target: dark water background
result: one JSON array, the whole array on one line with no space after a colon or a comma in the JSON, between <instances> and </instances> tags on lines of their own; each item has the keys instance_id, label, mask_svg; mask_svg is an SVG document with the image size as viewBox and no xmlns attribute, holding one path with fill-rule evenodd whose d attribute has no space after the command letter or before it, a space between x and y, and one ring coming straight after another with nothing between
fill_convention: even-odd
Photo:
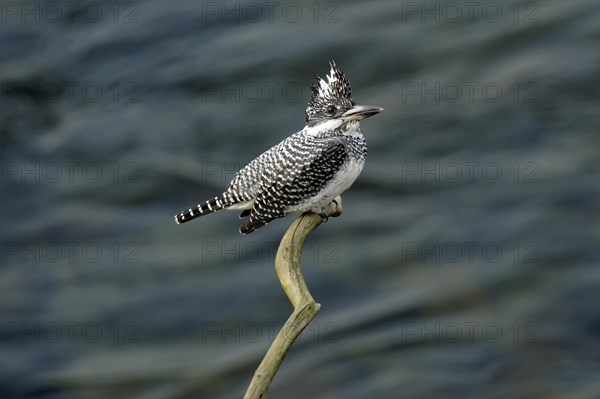
<instances>
[{"instance_id":1,"label":"dark water background","mask_svg":"<svg viewBox=\"0 0 600 399\"><path fill-rule=\"evenodd\" d=\"M596 398L600 396L599 227L599 6L597 1L477 2L406 2L402 1L270 3L171 1L123 2L1 2L0 45L0 156L2 163L0 301L0 398L240 398L273 337L292 309L278 284L272 264L275 247L292 218L277 221L247 237L239 235L237 214L224 212L179 227L173 223L173 214L221 192L239 167L302 126L309 87L316 74L325 75L332 58L348 74L358 103L383 105L385 112L362 123L369 145L369 158L360 179L344 196L344 215L323 225L309 238L302 263L314 297L323 305L320 313L290 352L272 386L270 398Z\"/></svg>"}]
</instances>

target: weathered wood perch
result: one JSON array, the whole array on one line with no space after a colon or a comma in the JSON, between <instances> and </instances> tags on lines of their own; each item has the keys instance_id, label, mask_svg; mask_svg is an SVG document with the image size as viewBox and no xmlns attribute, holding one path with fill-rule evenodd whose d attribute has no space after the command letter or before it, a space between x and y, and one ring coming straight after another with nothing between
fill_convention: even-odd
<instances>
[{"instance_id":1,"label":"weathered wood perch","mask_svg":"<svg viewBox=\"0 0 600 399\"><path fill-rule=\"evenodd\" d=\"M306 285L300 266L300 261L303 245L307 237L326 219L315 213L304 213L292 223L286 232L279 246L275 261L275 267L280 283L293 306L294 310L276 337L256 371L252 380L245 394L243 399L266 399L268 390L273 379L290 348L298 337L313 319L320 309L320 304L315 302ZM330 217L336 217L342 214L342 206L341 197L338 196L325 210L325 216Z\"/></svg>"}]
</instances>

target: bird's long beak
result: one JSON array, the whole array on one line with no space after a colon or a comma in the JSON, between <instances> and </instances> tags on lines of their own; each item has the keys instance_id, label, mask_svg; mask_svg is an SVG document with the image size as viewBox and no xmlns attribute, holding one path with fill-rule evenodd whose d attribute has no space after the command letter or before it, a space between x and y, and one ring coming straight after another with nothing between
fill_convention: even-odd
<instances>
[{"instance_id":1,"label":"bird's long beak","mask_svg":"<svg viewBox=\"0 0 600 399\"><path fill-rule=\"evenodd\" d=\"M362 105L357 105L345 112L341 117L346 121L359 121L366 118L374 115L383 111L384 109L378 106Z\"/></svg>"}]
</instances>

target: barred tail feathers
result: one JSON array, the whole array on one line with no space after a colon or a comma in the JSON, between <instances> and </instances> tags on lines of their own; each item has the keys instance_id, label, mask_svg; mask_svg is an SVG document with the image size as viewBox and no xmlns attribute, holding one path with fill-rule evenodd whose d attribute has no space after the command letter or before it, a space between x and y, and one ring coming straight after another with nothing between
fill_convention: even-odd
<instances>
[{"instance_id":1,"label":"barred tail feathers","mask_svg":"<svg viewBox=\"0 0 600 399\"><path fill-rule=\"evenodd\" d=\"M222 209L226 208L231 205L230 201L228 199L224 194L200 204L195 207L182 212L174 217L177 224L185 223L197 218Z\"/></svg>"}]
</instances>

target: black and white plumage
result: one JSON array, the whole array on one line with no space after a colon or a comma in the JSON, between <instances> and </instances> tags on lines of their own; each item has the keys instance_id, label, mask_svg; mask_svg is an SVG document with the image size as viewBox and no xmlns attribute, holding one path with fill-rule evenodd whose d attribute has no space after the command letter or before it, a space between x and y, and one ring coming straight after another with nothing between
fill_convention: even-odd
<instances>
[{"instance_id":1,"label":"black and white plumage","mask_svg":"<svg viewBox=\"0 0 600 399\"><path fill-rule=\"evenodd\" d=\"M358 121L383 111L381 107L357 105L352 96L349 81L332 60L330 72L326 80L319 77L312 87L313 92L306 111L306 126L260 155L239 171L223 194L176 215L175 220L179 224L221 209L242 210L240 218L247 218L240 228L241 234L249 234L273 220L291 213L311 211L319 214L335 198L351 186L362 170L367 153L367 146Z\"/></svg>"}]
</instances>

